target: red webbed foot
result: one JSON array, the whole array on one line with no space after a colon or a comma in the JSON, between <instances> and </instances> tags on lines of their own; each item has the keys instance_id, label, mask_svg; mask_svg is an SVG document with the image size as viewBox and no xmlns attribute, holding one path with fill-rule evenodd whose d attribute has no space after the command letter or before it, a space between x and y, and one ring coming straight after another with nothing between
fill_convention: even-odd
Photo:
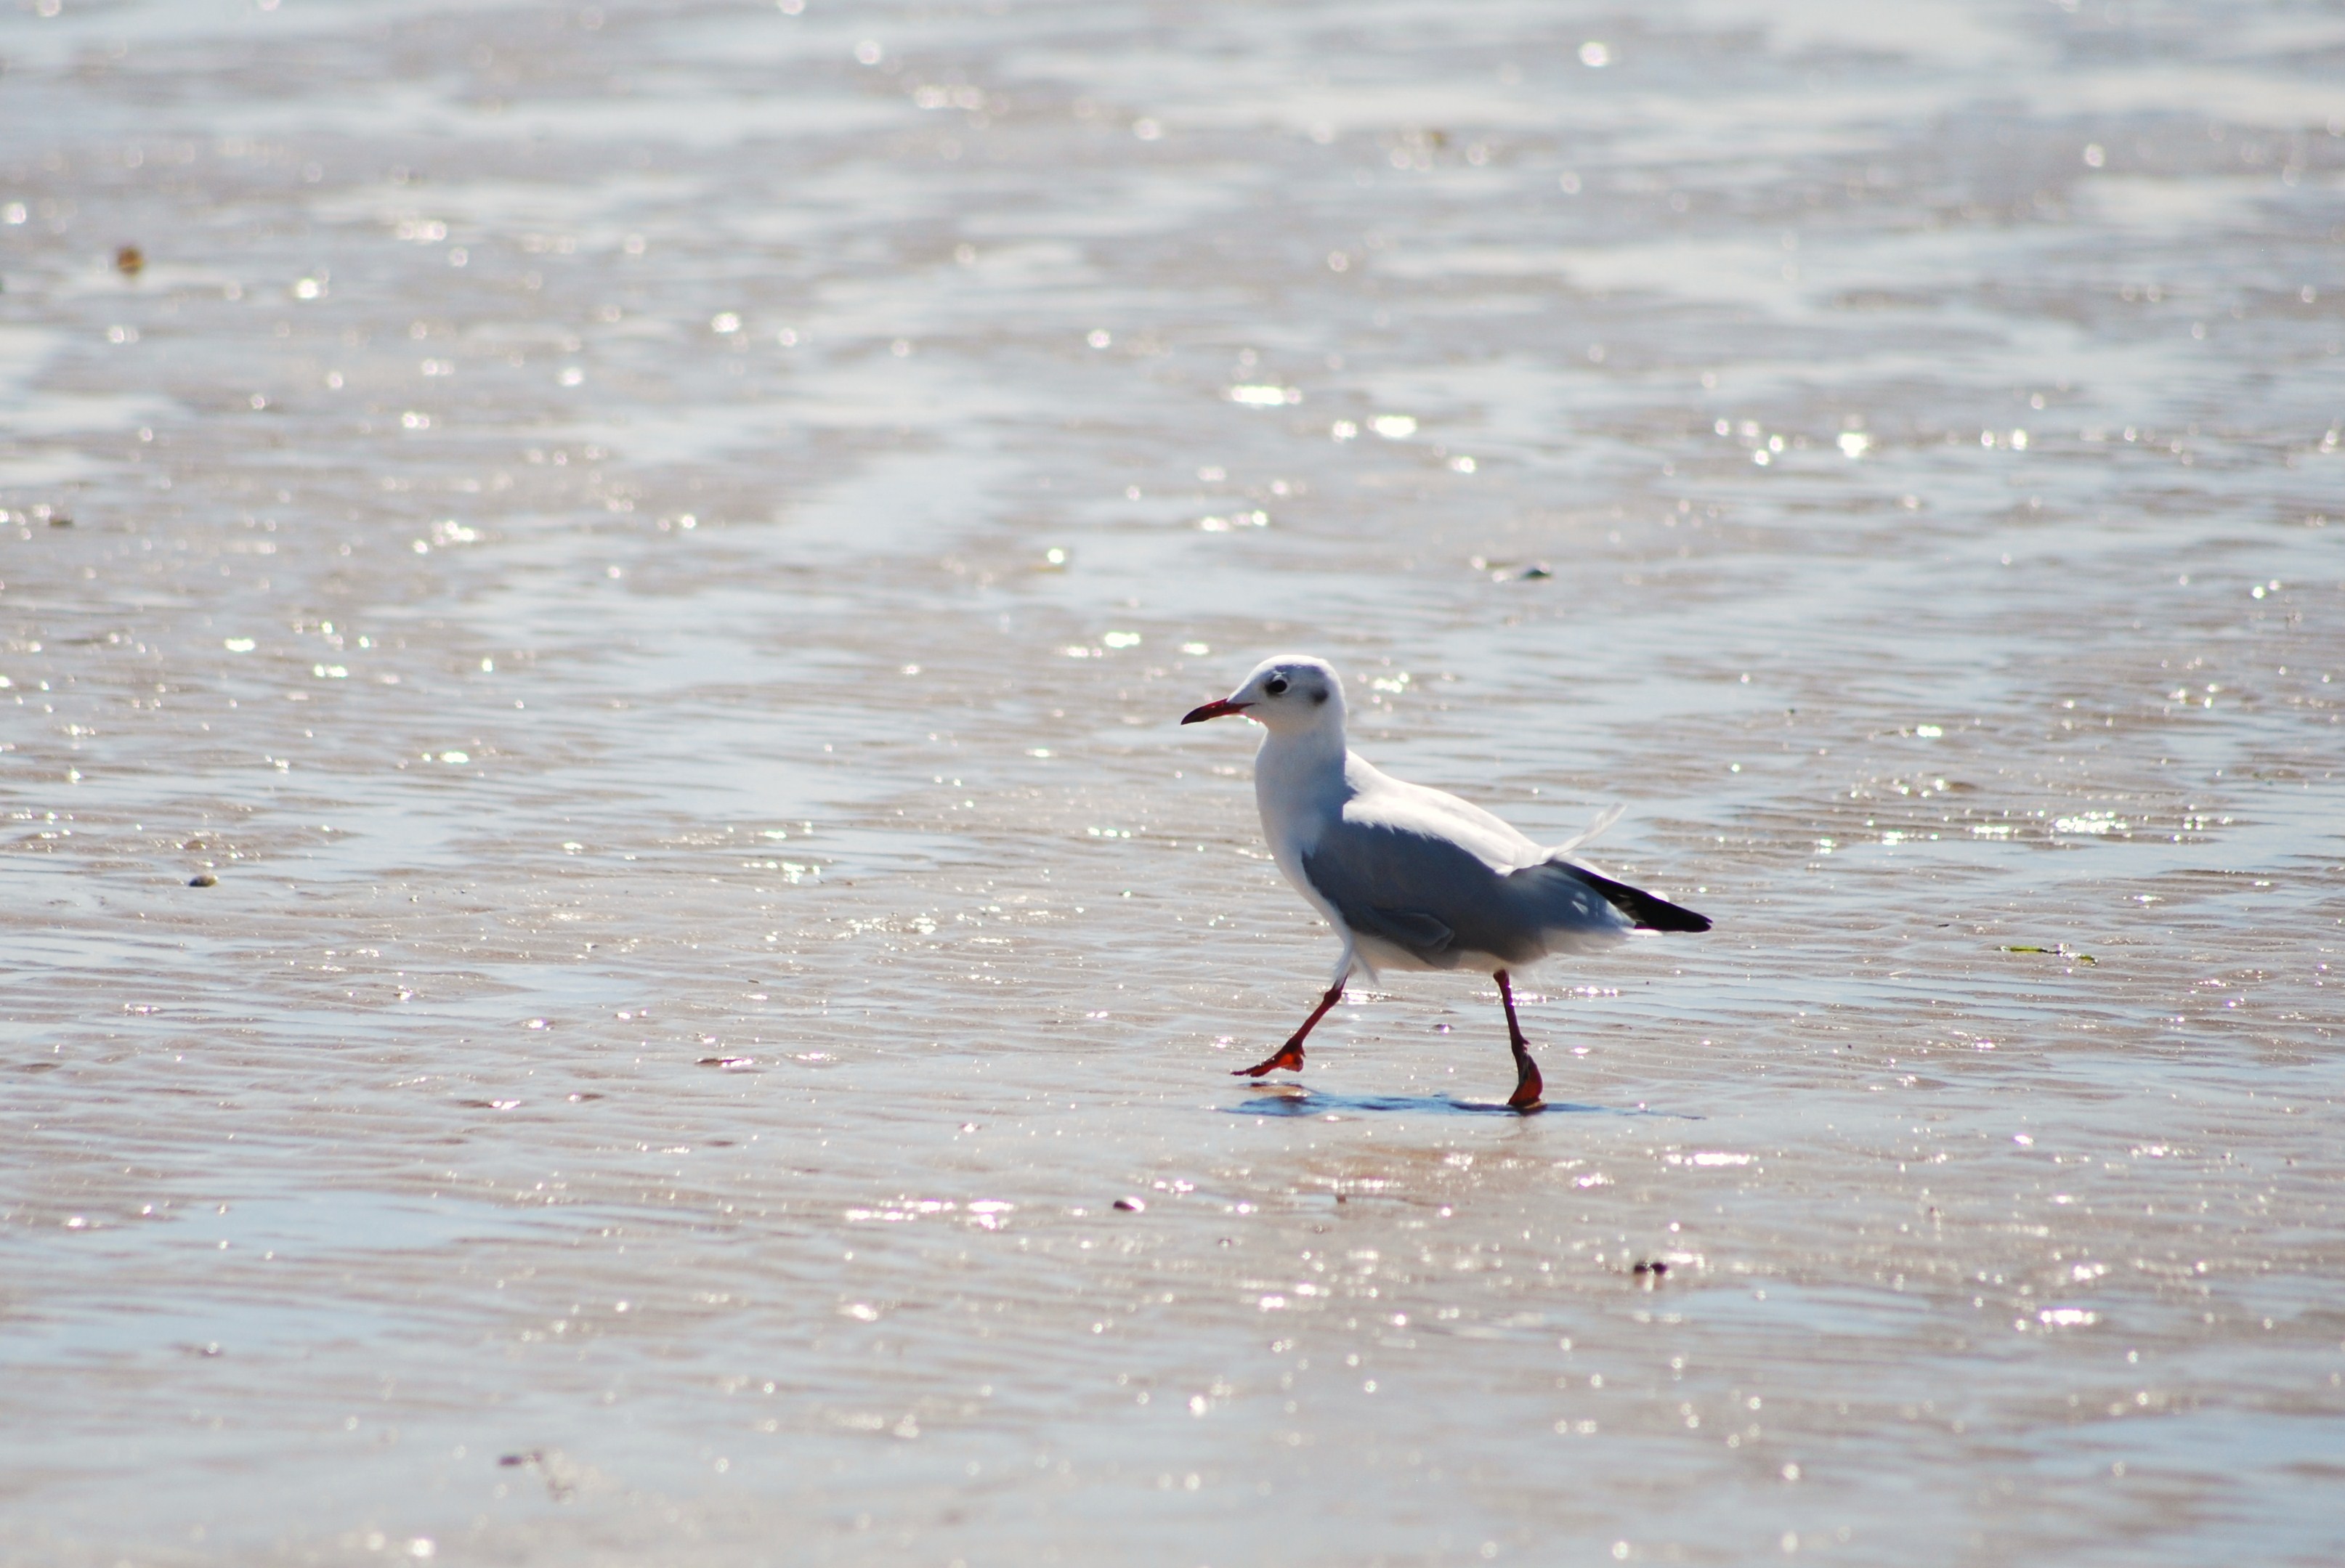
<instances>
[{"instance_id":1,"label":"red webbed foot","mask_svg":"<svg viewBox=\"0 0 2345 1568\"><path fill-rule=\"evenodd\" d=\"M1233 1071L1233 1076L1242 1076L1259 1078L1274 1070L1284 1069L1301 1072L1304 1065L1304 1051L1298 1044L1289 1042L1272 1057L1250 1067Z\"/></svg>"},{"instance_id":2,"label":"red webbed foot","mask_svg":"<svg viewBox=\"0 0 2345 1568\"><path fill-rule=\"evenodd\" d=\"M1518 1083L1507 1103L1512 1109L1524 1110L1535 1108L1542 1102L1543 1080L1536 1065L1525 1052L1518 1057Z\"/></svg>"}]
</instances>

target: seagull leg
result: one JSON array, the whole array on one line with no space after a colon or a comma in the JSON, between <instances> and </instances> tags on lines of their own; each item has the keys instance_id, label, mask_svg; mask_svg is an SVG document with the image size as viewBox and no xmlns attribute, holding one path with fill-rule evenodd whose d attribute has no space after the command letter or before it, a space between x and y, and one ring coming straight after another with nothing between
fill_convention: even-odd
<instances>
[{"instance_id":1,"label":"seagull leg","mask_svg":"<svg viewBox=\"0 0 2345 1568\"><path fill-rule=\"evenodd\" d=\"M1528 1050L1528 1043L1518 1024L1507 971L1499 969L1495 976L1506 1013L1511 1048L1518 1072L1518 1082L1508 1103L1512 1108L1528 1109L1539 1104L1543 1094L1543 1079Z\"/></svg>"},{"instance_id":2,"label":"seagull leg","mask_svg":"<svg viewBox=\"0 0 2345 1568\"><path fill-rule=\"evenodd\" d=\"M1252 1067L1235 1070L1232 1076L1260 1077L1277 1068L1302 1071L1304 1061L1303 1041L1325 1014L1341 1000L1345 986L1340 977L1323 996L1318 1005L1302 1025L1274 1056Z\"/></svg>"}]
</instances>

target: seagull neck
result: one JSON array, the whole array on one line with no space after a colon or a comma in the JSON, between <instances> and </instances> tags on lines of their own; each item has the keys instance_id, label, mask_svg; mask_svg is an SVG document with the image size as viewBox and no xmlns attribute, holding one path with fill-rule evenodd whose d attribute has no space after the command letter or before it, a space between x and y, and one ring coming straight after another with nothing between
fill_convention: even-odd
<instances>
[{"instance_id":1,"label":"seagull neck","mask_svg":"<svg viewBox=\"0 0 2345 1568\"><path fill-rule=\"evenodd\" d=\"M1329 723L1301 729L1267 731L1256 757L1256 792L1265 804L1274 800L1281 803L1281 815L1305 803L1319 803L1331 796L1340 797L1347 754L1345 731L1341 723Z\"/></svg>"}]
</instances>

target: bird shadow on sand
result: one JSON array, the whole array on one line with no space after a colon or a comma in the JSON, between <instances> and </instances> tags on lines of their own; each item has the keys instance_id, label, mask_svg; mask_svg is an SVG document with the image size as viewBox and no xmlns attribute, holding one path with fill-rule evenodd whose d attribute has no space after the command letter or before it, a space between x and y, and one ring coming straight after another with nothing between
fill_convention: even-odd
<instances>
[{"instance_id":1,"label":"bird shadow on sand","mask_svg":"<svg viewBox=\"0 0 2345 1568\"><path fill-rule=\"evenodd\" d=\"M1329 1115L1431 1114L1519 1118L1547 1114L1598 1115L1690 1120L1705 1119L1694 1114L1658 1109L1647 1106L1618 1107L1574 1102L1545 1101L1524 1111L1497 1100L1475 1100L1448 1096L1353 1095L1332 1093L1287 1084L1259 1087L1244 1101L1223 1108L1226 1114L1260 1117L1315 1118Z\"/></svg>"}]
</instances>

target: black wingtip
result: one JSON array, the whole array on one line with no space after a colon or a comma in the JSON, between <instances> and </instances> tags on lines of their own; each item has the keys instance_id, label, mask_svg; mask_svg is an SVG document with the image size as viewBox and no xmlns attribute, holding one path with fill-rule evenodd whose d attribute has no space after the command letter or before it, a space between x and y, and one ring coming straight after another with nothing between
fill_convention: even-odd
<instances>
[{"instance_id":1,"label":"black wingtip","mask_svg":"<svg viewBox=\"0 0 2345 1568\"><path fill-rule=\"evenodd\" d=\"M1610 897L1610 901L1631 918L1639 929L1670 933L1701 933L1712 928L1712 921L1703 915L1638 890L1629 889L1633 898Z\"/></svg>"},{"instance_id":2,"label":"black wingtip","mask_svg":"<svg viewBox=\"0 0 2345 1568\"><path fill-rule=\"evenodd\" d=\"M1571 865L1568 869L1632 921L1637 929L1668 933L1700 933L1712 928L1711 918L1646 892L1590 872L1584 866Z\"/></svg>"}]
</instances>

